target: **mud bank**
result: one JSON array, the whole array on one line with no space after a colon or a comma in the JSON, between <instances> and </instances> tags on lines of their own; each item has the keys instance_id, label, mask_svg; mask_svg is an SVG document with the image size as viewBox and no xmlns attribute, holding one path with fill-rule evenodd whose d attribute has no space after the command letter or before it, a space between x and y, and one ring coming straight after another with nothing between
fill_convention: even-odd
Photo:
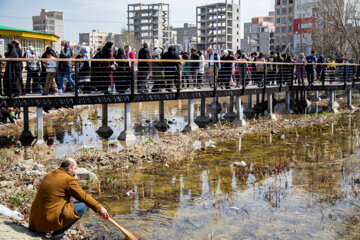
<instances>
[{"instance_id":1,"label":"mud bank","mask_svg":"<svg viewBox=\"0 0 360 240\"><path fill-rule=\"evenodd\" d=\"M168 133L161 136L157 139L149 139L143 143L139 143L135 145L127 146L123 151L108 153L92 151L90 148L88 152L76 156L79 166L96 172L96 170L121 168L125 171L137 171L142 169L161 166L165 168L175 167L184 161L190 160L198 154L203 148L204 142L212 140L216 141L220 139L229 140L237 139L251 133L262 133L267 134L271 131L278 132L285 132L288 130L300 128L317 124L332 122L339 118L341 114L315 114L313 115L278 115L278 121L274 121L269 119L259 119L249 120L247 126L239 128L233 128L227 124L223 125L219 125L203 130L199 130L188 134L174 133ZM59 166L61 159L52 159L42 160L38 151L38 155L34 154L32 159L17 162L11 158L2 158L0 164L0 202L12 209L15 209L24 215L24 221L18 222L21 226L18 229L11 224L15 221L0 216L0 232L2 237L2 231L15 237L12 238L24 239L24 233L28 239L40 239L46 236L29 233L26 228L31 204L35 196L37 187L45 174ZM78 223L77 226L67 234L73 239L81 239L91 234ZM89 189L90 182L84 181L80 184ZM342 115L353 113L343 109Z\"/></svg>"}]
</instances>

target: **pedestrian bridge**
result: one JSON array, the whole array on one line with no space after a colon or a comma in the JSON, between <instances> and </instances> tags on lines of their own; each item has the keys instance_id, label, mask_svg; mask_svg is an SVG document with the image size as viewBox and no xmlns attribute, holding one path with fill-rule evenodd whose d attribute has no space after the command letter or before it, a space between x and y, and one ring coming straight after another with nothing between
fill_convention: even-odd
<instances>
[{"instance_id":1,"label":"pedestrian bridge","mask_svg":"<svg viewBox=\"0 0 360 240\"><path fill-rule=\"evenodd\" d=\"M32 136L28 127L28 107L38 107L38 128L37 137L40 143L42 139L42 112L44 107L67 107L77 105L86 105L103 104L103 127L97 131L106 138L112 131L107 124L107 104L124 103L125 111L125 131L119 136L119 140L133 140L134 136L129 132L131 103L136 102L159 101L160 110L159 123L158 130L163 131L167 129L164 119L164 101L184 99L189 99L189 109L188 126L185 130L192 130L197 127L194 123L194 99L200 98L202 103L200 121L196 121L198 126L205 127L208 119L204 119L205 107L205 98L214 98L215 110L218 97L229 97L230 108L228 112L233 114L231 119L234 124L245 125L242 110L241 96L248 96L251 104L252 95L256 95L257 103L268 99L268 112L272 115L273 101L273 94L279 92L286 92L286 102L289 109L291 98L294 94L323 91L331 92L331 105L335 100L335 91L344 90L348 92L348 105L351 106L352 90L360 90L360 65L354 64L312 64L314 80L310 74L307 78L309 67L305 64L238 61L216 61L152 60L97 59L71 59L72 71L69 75L71 79L64 80L63 84L59 83L59 72L55 68L54 80L57 84L48 89L45 82L50 81L46 66L47 59L1 59L7 65L2 74L0 107L24 107L24 126L23 137ZM33 72L25 67L27 61L41 61L42 69L37 72ZM64 92L58 93L59 84L65 88ZM236 114L234 110L234 97L236 97ZM51 59L60 63L64 59Z\"/></svg>"}]
</instances>

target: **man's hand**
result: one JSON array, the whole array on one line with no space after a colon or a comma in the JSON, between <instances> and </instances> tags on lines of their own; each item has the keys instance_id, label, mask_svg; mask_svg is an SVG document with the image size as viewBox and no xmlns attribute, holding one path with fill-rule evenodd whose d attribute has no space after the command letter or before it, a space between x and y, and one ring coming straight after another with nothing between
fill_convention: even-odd
<instances>
[{"instance_id":1,"label":"man's hand","mask_svg":"<svg viewBox=\"0 0 360 240\"><path fill-rule=\"evenodd\" d=\"M99 213L99 215L106 219L110 218L109 217L107 210L103 207L102 207L98 213Z\"/></svg>"}]
</instances>

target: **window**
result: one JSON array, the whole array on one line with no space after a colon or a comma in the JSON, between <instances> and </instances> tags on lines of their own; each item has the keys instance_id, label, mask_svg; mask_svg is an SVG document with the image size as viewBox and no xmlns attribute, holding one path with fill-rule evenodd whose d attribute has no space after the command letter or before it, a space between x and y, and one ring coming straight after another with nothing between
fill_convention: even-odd
<instances>
[{"instance_id":1,"label":"window","mask_svg":"<svg viewBox=\"0 0 360 240\"><path fill-rule=\"evenodd\" d=\"M277 23L280 23L280 18L277 18Z\"/></svg>"},{"instance_id":2,"label":"window","mask_svg":"<svg viewBox=\"0 0 360 240\"><path fill-rule=\"evenodd\" d=\"M293 4L293 0L289 0L289 4Z\"/></svg>"},{"instance_id":3,"label":"window","mask_svg":"<svg viewBox=\"0 0 360 240\"><path fill-rule=\"evenodd\" d=\"M282 27L282 28L281 32L284 33L286 33L286 27Z\"/></svg>"},{"instance_id":4,"label":"window","mask_svg":"<svg viewBox=\"0 0 360 240\"><path fill-rule=\"evenodd\" d=\"M286 14L287 12L287 8L282 8L282 14Z\"/></svg>"},{"instance_id":5,"label":"window","mask_svg":"<svg viewBox=\"0 0 360 240\"><path fill-rule=\"evenodd\" d=\"M276 9L276 14L279 15L280 15L280 9Z\"/></svg>"},{"instance_id":6,"label":"window","mask_svg":"<svg viewBox=\"0 0 360 240\"><path fill-rule=\"evenodd\" d=\"M282 37L281 38L282 42L286 42L287 38L284 36Z\"/></svg>"},{"instance_id":7,"label":"window","mask_svg":"<svg viewBox=\"0 0 360 240\"><path fill-rule=\"evenodd\" d=\"M283 5L286 5L287 4L287 0L282 0Z\"/></svg>"},{"instance_id":8,"label":"window","mask_svg":"<svg viewBox=\"0 0 360 240\"><path fill-rule=\"evenodd\" d=\"M294 31L293 30L292 26L289 26L289 31L290 33Z\"/></svg>"},{"instance_id":9,"label":"window","mask_svg":"<svg viewBox=\"0 0 360 240\"><path fill-rule=\"evenodd\" d=\"M289 22L292 23L293 21L293 17L291 15L289 18Z\"/></svg>"},{"instance_id":10,"label":"window","mask_svg":"<svg viewBox=\"0 0 360 240\"><path fill-rule=\"evenodd\" d=\"M288 12L291 13L293 12L293 8L291 7L289 7Z\"/></svg>"},{"instance_id":11,"label":"window","mask_svg":"<svg viewBox=\"0 0 360 240\"><path fill-rule=\"evenodd\" d=\"M280 28L278 27L276 27L276 33L280 33Z\"/></svg>"},{"instance_id":12,"label":"window","mask_svg":"<svg viewBox=\"0 0 360 240\"><path fill-rule=\"evenodd\" d=\"M285 24L286 24L286 18L282 18L282 23Z\"/></svg>"},{"instance_id":13,"label":"window","mask_svg":"<svg viewBox=\"0 0 360 240\"><path fill-rule=\"evenodd\" d=\"M277 0L277 4L275 5L280 5L281 4L281 0Z\"/></svg>"}]
</instances>

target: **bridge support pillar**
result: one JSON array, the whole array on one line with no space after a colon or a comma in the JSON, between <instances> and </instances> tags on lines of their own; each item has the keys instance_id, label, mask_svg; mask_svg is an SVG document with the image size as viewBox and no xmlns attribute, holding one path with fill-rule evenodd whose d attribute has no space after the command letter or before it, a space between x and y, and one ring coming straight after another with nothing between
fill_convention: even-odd
<instances>
[{"instance_id":1,"label":"bridge support pillar","mask_svg":"<svg viewBox=\"0 0 360 240\"><path fill-rule=\"evenodd\" d=\"M321 98L319 96L319 91L316 91L315 93L315 97L316 101L321 101Z\"/></svg>"},{"instance_id":2,"label":"bridge support pillar","mask_svg":"<svg viewBox=\"0 0 360 240\"><path fill-rule=\"evenodd\" d=\"M352 90L348 90L347 97L347 105L348 109L353 110L356 108L352 105Z\"/></svg>"},{"instance_id":3,"label":"bridge support pillar","mask_svg":"<svg viewBox=\"0 0 360 240\"><path fill-rule=\"evenodd\" d=\"M249 94L248 99L248 108L251 109L252 107L252 96L253 95Z\"/></svg>"},{"instance_id":4,"label":"bridge support pillar","mask_svg":"<svg viewBox=\"0 0 360 240\"><path fill-rule=\"evenodd\" d=\"M256 104L259 104L260 102L260 94L257 94L256 97Z\"/></svg>"},{"instance_id":5,"label":"bridge support pillar","mask_svg":"<svg viewBox=\"0 0 360 240\"><path fill-rule=\"evenodd\" d=\"M98 135L102 138L107 139L113 134L113 130L108 126L108 104L102 104L102 125L97 131Z\"/></svg>"},{"instance_id":6,"label":"bridge support pillar","mask_svg":"<svg viewBox=\"0 0 360 240\"><path fill-rule=\"evenodd\" d=\"M44 143L43 134L43 107L38 107L37 110L37 142L38 144L42 144Z\"/></svg>"},{"instance_id":7,"label":"bridge support pillar","mask_svg":"<svg viewBox=\"0 0 360 240\"><path fill-rule=\"evenodd\" d=\"M292 92L288 91L286 93L286 112L289 113L291 112L291 93Z\"/></svg>"},{"instance_id":8,"label":"bridge support pillar","mask_svg":"<svg viewBox=\"0 0 360 240\"><path fill-rule=\"evenodd\" d=\"M245 126L246 124L246 120L245 122L244 117L242 101L240 96L236 96L236 115L237 119L232 122L231 125L234 126Z\"/></svg>"},{"instance_id":9,"label":"bridge support pillar","mask_svg":"<svg viewBox=\"0 0 360 240\"><path fill-rule=\"evenodd\" d=\"M31 144L31 143L34 139L34 137L32 133L29 129L29 113L27 105L26 107L23 107L23 116L24 128L20 136L20 141L23 145L27 145Z\"/></svg>"},{"instance_id":10,"label":"bridge support pillar","mask_svg":"<svg viewBox=\"0 0 360 240\"><path fill-rule=\"evenodd\" d=\"M125 103L124 106L124 129L121 133L118 138L119 141L131 142L135 142L136 140L136 138L134 134L131 130L130 123L130 113L131 107L130 109L131 104L129 103Z\"/></svg>"},{"instance_id":11,"label":"bridge support pillar","mask_svg":"<svg viewBox=\"0 0 360 240\"><path fill-rule=\"evenodd\" d=\"M193 131L199 128L194 122L194 99L189 99L188 102L188 123L183 130L183 132L188 132Z\"/></svg>"},{"instance_id":12,"label":"bridge support pillar","mask_svg":"<svg viewBox=\"0 0 360 240\"><path fill-rule=\"evenodd\" d=\"M214 97L214 100L211 105L211 112L213 120L213 122L215 125L218 121L218 114L221 112L222 108L218 101L218 98L216 97Z\"/></svg>"},{"instance_id":13,"label":"bridge support pillar","mask_svg":"<svg viewBox=\"0 0 360 240\"><path fill-rule=\"evenodd\" d=\"M273 120L277 120L276 116L273 111L273 93L269 93L268 96L268 108L267 113L268 111L267 117Z\"/></svg>"},{"instance_id":14,"label":"bridge support pillar","mask_svg":"<svg viewBox=\"0 0 360 240\"><path fill-rule=\"evenodd\" d=\"M234 112L234 96L230 96L230 100L228 112L224 115L224 117L227 121L231 123L232 122L236 119L237 115ZM250 97L252 96L250 95L249 95Z\"/></svg>"},{"instance_id":15,"label":"bridge support pillar","mask_svg":"<svg viewBox=\"0 0 360 240\"><path fill-rule=\"evenodd\" d=\"M159 102L159 120L155 125L156 130L160 132L165 132L169 129L169 125L165 122L164 113L164 102L165 101L161 100Z\"/></svg>"},{"instance_id":16,"label":"bridge support pillar","mask_svg":"<svg viewBox=\"0 0 360 240\"><path fill-rule=\"evenodd\" d=\"M203 97L201 99L201 115L199 116L195 119L195 123L197 124L199 128L206 128L206 126L209 120L205 115L206 107L206 99L207 98Z\"/></svg>"},{"instance_id":17,"label":"bridge support pillar","mask_svg":"<svg viewBox=\"0 0 360 240\"><path fill-rule=\"evenodd\" d=\"M336 113L338 112L337 107L336 108L337 103L335 102L336 98L336 91L331 91L330 98L330 104L331 112Z\"/></svg>"}]
</instances>

